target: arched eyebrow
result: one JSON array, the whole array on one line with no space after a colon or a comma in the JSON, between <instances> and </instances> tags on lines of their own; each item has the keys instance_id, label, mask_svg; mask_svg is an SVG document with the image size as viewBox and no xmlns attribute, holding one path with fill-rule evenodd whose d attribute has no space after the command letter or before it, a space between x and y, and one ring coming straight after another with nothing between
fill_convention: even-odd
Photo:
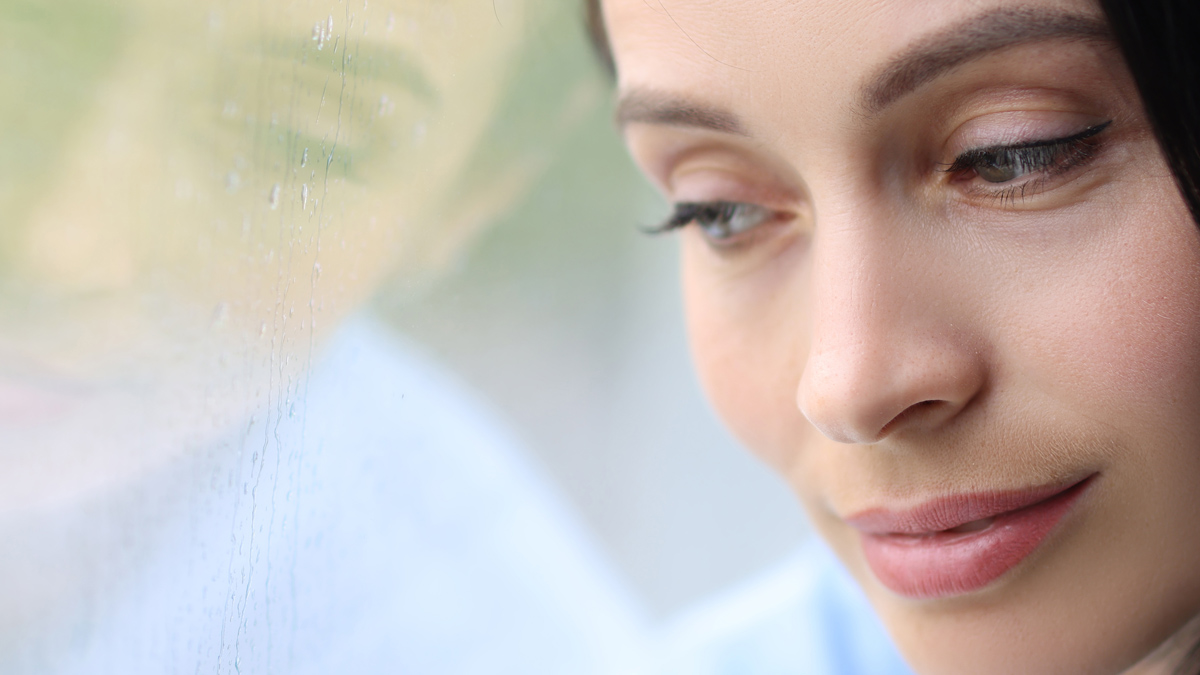
<instances>
[{"instance_id":1,"label":"arched eyebrow","mask_svg":"<svg viewBox=\"0 0 1200 675\"><path fill-rule=\"evenodd\" d=\"M1116 44L1106 23L1101 17L1070 12L1030 8L1007 9L1002 8L980 14L926 36L881 67L860 90L857 109L865 116L874 116L923 85L966 63L1003 49L1023 44L1058 39L1093 41ZM622 128L631 123L640 123L699 128L742 136L750 136L737 116L726 110L667 93L635 89L622 95L616 107L615 122Z\"/></svg>"},{"instance_id":2,"label":"arched eyebrow","mask_svg":"<svg viewBox=\"0 0 1200 675\"><path fill-rule=\"evenodd\" d=\"M1099 16L1032 8L1002 9L980 14L927 36L888 62L862 87L859 98L859 109L867 116L875 115L921 86L968 62L999 50L1023 44L1057 39L1093 41L1112 43L1113 38L1107 25Z\"/></svg>"},{"instance_id":3,"label":"arched eyebrow","mask_svg":"<svg viewBox=\"0 0 1200 675\"><path fill-rule=\"evenodd\" d=\"M666 93L637 89L622 94L615 110L615 121L619 128L635 123L698 128L742 136L749 135L740 121L734 114L726 110Z\"/></svg>"}]
</instances>

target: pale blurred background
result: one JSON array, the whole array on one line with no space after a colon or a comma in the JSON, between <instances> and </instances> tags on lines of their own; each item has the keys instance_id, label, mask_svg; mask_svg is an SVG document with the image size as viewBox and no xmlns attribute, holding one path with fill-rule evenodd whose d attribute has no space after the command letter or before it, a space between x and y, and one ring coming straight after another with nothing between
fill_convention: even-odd
<instances>
[{"instance_id":1,"label":"pale blurred background","mask_svg":"<svg viewBox=\"0 0 1200 675\"><path fill-rule=\"evenodd\" d=\"M374 303L390 324L416 339L497 405L594 529L653 613L662 617L772 563L797 546L808 531L799 507L782 481L738 446L709 409L691 369L681 314L674 239L643 234L638 228L659 222L667 207L635 170L611 121L611 83L587 48L580 3L570 3L527 48L477 162L485 173L534 162L542 172L523 198L426 285L393 284Z\"/></svg>"}]
</instances>

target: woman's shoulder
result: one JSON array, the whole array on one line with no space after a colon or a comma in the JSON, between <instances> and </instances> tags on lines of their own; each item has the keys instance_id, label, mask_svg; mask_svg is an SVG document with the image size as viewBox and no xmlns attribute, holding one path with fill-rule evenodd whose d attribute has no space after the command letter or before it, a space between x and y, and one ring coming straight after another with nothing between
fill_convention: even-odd
<instances>
[{"instance_id":1,"label":"woman's shoulder","mask_svg":"<svg viewBox=\"0 0 1200 675\"><path fill-rule=\"evenodd\" d=\"M314 368L306 395L305 468L313 477L302 526L337 556L308 554L299 566L332 599L361 598L344 612L323 657L314 659L312 671L459 673L599 673L639 658L644 620L641 607L569 501L501 413L425 349L366 316L345 323Z\"/></svg>"},{"instance_id":2,"label":"woman's shoulder","mask_svg":"<svg viewBox=\"0 0 1200 675\"><path fill-rule=\"evenodd\" d=\"M769 675L777 674L848 675L910 675L910 671L901 659L859 588L824 544L814 539L779 564L698 605L671 622L665 636L661 671L669 675Z\"/></svg>"}]
</instances>

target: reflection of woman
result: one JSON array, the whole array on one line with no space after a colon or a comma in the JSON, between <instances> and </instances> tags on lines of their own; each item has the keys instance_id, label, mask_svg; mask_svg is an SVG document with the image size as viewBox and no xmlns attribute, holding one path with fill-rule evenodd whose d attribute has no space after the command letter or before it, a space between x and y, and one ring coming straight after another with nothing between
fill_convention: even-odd
<instances>
[{"instance_id":1,"label":"reflection of woman","mask_svg":"<svg viewBox=\"0 0 1200 675\"><path fill-rule=\"evenodd\" d=\"M416 273L515 187L511 172L489 187L471 159L497 108L506 74L538 18L525 3L371 2L65 0L0 2L0 214L0 673L584 673L632 642L633 615L584 533L497 421L426 358L363 320L345 321L390 273Z\"/></svg>"},{"instance_id":2,"label":"reflection of woman","mask_svg":"<svg viewBox=\"0 0 1200 675\"><path fill-rule=\"evenodd\" d=\"M1200 496L1200 258L1195 31L1200 22L1194 3L1061 0L872 3L832 0L683 3L603 0L603 14L619 84L618 118L637 163L676 206L662 229L682 229L683 276L694 357L716 408L748 446L788 477L821 534L861 587L909 663L919 673L1200 673ZM805 662L787 649L790 623L781 619L756 643L760 657ZM724 665L755 663L744 648L723 653Z\"/></svg>"}]
</instances>

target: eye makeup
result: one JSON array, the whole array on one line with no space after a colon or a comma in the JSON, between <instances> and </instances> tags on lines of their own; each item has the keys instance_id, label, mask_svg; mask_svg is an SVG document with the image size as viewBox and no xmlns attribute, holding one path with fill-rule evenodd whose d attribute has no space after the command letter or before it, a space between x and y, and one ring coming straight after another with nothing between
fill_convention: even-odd
<instances>
[{"instance_id":1,"label":"eye makeup","mask_svg":"<svg viewBox=\"0 0 1200 675\"><path fill-rule=\"evenodd\" d=\"M992 145L963 151L943 170L953 183L975 183L971 187L1003 201L1035 194L1046 180L1068 172L1088 162L1100 147L1102 133L1112 124L1110 120L1064 137L1009 144ZM1027 177L1031 178L1018 183L1013 182Z\"/></svg>"}]
</instances>

